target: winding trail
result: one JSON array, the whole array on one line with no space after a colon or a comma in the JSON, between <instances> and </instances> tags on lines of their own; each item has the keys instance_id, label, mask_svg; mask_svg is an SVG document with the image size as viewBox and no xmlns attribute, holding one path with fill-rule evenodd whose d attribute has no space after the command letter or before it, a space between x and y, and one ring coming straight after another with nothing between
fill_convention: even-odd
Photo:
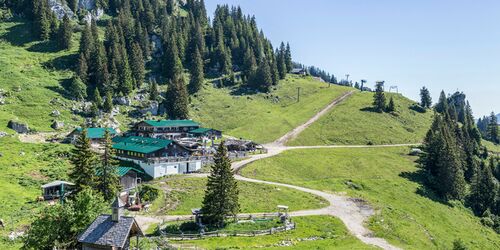
<instances>
[{"instance_id":1,"label":"winding trail","mask_svg":"<svg viewBox=\"0 0 500 250\"><path fill-rule=\"evenodd\" d=\"M240 181L258 183L286 187L318 196L328 201L330 205L320 209L296 211L290 213L291 216L302 216L325 215L335 216L343 222L349 231L353 235L364 243L382 248L388 250L401 249L392 245L382 238L374 237L372 232L364 225L367 219L374 214L374 210L366 203L343 195L331 193L288 184L247 178L239 175L240 170L249 164L259 160L275 156L287 150L306 149L337 148L375 148L392 147L415 146L420 144L369 145L341 145L319 146L295 146L291 147L285 146L286 142L294 138L331 109L352 95L355 91L350 91L337 98L306 122L294 129L277 140L263 146L268 150L266 154L254 155L247 159L232 164L233 169L236 173L235 178ZM140 225L144 226L165 221L170 221L190 219L192 215L168 216L147 216L137 215L136 218ZM199 178L207 177L207 174L193 174L188 177Z\"/></svg>"}]
</instances>

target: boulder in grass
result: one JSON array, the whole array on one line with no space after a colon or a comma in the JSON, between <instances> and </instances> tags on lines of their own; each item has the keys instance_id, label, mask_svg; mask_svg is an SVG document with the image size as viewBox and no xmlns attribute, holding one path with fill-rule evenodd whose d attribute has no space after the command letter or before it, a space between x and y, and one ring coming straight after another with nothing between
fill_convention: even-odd
<instances>
[{"instance_id":1,"label":"boulder in grass","mask_svg":"<svg viewBox=\"0 0 500 250\"><path fill-rule=\"evenodd\" d=\"M55 121L51 124L51 128L56 129L54 130L59 130L63 128L64 128L65 124L64 122Z\"/></svg>"},{"instance_id":2,"label":"boulder in grass","mask_svg":"<svg viewBox=\"0 0 500 250\"><path fill-rule=\"evenodd\" d=\"M10 128L20 134L25 134L30 132L29 128L27 124L24 124L16 121L10 120L8 123L8 128Z\"/></svg>"},{"instance_id":3,"label":"boulder in grass","mask_svg":"<svg viewBox=\"0 0 500 250\"><path fill-rule=\"evenodd\" d=\"M55 117L59 117L61 115L60 111L56 110L54 110L51 112L51 116Z\"/></svg>"}]
</instances>

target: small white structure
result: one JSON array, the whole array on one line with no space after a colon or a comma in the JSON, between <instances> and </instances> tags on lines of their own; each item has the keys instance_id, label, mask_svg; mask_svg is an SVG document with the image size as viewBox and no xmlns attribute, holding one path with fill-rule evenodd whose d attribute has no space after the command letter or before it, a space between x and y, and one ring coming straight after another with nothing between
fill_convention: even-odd
<instances>
[{"instance_id":1,"label":"small white structure","mask_svg":"<svg viewBox=\"0 0 500 250\"><path fill-rule=\"evenodd\" d=\"M150 176L154 178L158 178L163 177L168 175L185 174L198 171L202 168L202 161L200 160L188 159L175 161L169 162L171 161L157 162L147 162L137 159L133 159L120 157L116 157L122 160L131 161L138 165Z\"/></svg>"}]
</instances>

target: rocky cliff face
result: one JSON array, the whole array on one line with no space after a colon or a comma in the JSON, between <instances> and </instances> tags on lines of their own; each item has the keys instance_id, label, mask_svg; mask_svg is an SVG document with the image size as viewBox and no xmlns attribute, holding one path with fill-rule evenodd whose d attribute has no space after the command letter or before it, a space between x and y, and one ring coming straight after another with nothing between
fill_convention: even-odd
<instances>
[{"instance_id":1,"label":"rocky cliff face","mask_svg":"<svg viewBox=\"0 0 500 250\"><path fill-rule=\"evenodd\" d=\"M55 13L57 18L60 19L61 19L65 16L63 15L68 15L68 17L73 18L74 16L74 14L72 10L68 7L64 1L58 0L48 0L49 6L54 13Z\"/></svg>"}]
</instances>

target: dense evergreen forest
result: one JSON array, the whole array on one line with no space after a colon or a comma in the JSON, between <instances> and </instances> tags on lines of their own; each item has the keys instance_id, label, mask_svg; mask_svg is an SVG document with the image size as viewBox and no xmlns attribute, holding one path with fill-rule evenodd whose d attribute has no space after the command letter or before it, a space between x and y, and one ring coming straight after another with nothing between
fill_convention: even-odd
<instances>
[{"instance_id":1,"label":"dense evergreen forest","mask_svg":"<svg viewBox=\"0 0 500 250\"><path fill-rule=\"evenodd\" d=\"M463 93L457 92L447 97L442 91L438 103L434 106L435 114L433 123L424 140L423 148L425 153L420 157L420 161L427 186L431 189L443 200L447 202L454 200L463 201L465 205L471 208L476 215L481 217L484 225L489 226L500 232L500 193L498 184L500 179L500 161L498 157L489 153L487 149L481 143L482 136L474 121L472 110Z\"/></svg>"},{"instance_id":2,"label":"dense evergreen forest","mask_svg":"<svg viewBox=\"0 0 500 250\"><path fill-rule=\"evenodd\" d=\"M55 40L61 49L69 49L74 31L81 31L81 36L78 59L74 66L75 76L72 80L68 91L74 99L93 101L94 116L100 110L109 112L113 103L107 99L128 95L147 82L151 91L157 92L157 85L168 85L164 106L166 107L169 118L188 118L187 108L189 95L198 92L205 79L217 79L220 87L237 85L251 91L267 92L293 68L290 44L281 43L276 50L257 25L255 17L244 15L240 7L218 6L211 21L208 17L203 0L176 1L172 0L96 0L94 10L85 9L77 0L65 0L69 10L61 19L50 9L48 0L1 0L0 5L32 21L33 32L42 40ZM101 10L110 18L96 20L97 10Z\"/></svg>"}]
</instances>

